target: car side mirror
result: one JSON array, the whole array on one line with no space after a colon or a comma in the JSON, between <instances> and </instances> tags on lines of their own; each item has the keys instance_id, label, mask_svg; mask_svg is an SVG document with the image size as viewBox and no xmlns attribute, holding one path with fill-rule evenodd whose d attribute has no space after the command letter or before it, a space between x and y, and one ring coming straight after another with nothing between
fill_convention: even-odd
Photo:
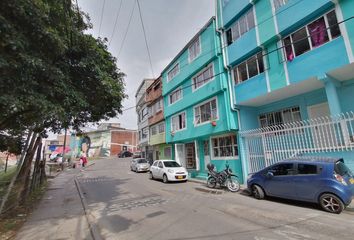
<instances>
[{"instance_id":1,"label":"car side mirror","mask_svg":"<svg viewBox=\"0 0 354 240\"><path fill-rule=\"evenodd\" d=\"M267 178L270 179L274 177L274 176L273 172L269 171L268 171L266 175Z\"/></svg>"}]
</instances>

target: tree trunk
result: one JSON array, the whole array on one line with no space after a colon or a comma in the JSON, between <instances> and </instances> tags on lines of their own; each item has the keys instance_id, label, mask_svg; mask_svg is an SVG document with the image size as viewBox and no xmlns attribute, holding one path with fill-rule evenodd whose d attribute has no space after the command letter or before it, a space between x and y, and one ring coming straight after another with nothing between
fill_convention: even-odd
<instances>
[{"instance_id":1,"label":"tree trunk","mask_svg":"<svg viewBox=\"0 0 354 240\"><path fill-rule=\"evenodd\" d=\"M37 188L39 180L40 174L40 166L41 156L42 142L42 138L40 135L40 141L36 151L36 158L34 166L34 169L32 174L31 189L30 187L31 192Z\"/></svg>"},{"instance_id":2,"label":"tree trunk","mask_svg":"<svg viewBox=\"0 0 354 240\"><path fill-rule=\"evenodd\" d=\"M20 203L22 206L25 202L29 192L30 184L30 177L32 160L33 160L35 152L36 151L41 140L41 136L37 136L36 140L31 150L26 157L25 160L23 167L20 172L20 175L22 170L22 174L19 182L22 183L22 187L20 199ZM28 159L27 157L28 155Z\"/></svg>"},{"instance_id":3,"label":"tree trunk","mask_svg":"<svg viewBox=\"0 0 354 240\"><path fill-rule=\"evenodd\" d=\"M20 169L21 169L22 163L27 152L29 144L31 140L34 136L33 132L29 132L28 137L27 135L26 143L23 150L22 151L20 160L17 167L16 174L16 175L12 178L6 193L3 198L1 203L0 210L0 214L2 213L9 196L18 177Z\"/></svg>"}]
</instances>

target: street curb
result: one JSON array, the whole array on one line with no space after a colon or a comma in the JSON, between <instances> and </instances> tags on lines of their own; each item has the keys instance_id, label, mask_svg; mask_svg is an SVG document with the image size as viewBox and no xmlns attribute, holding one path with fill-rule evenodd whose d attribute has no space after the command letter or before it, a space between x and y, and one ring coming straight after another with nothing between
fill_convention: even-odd
<instances>
[{"instance_id":1,"label":"street curb","mask_svg":"<svg viewBox=\"0 0 354 240\"><path fill-rule=\"evenodd\" d=\"M87 205L86 200L83 194L80 186L78 181L76 177L75 177L74 181L79 194L86 218L90 229L90 233L93 239L94 240L103 240L103 239L98 230L96 224L91 223L93 222L91 218L93 217L87 212L89 211Z\"/></svg>"}]
</instances>

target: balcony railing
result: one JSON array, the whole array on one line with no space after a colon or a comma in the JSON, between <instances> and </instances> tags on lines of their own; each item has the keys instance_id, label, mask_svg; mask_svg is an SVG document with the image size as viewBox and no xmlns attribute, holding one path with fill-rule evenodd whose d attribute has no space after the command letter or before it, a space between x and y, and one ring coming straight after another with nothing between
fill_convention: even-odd
<instances>
[{"instance_id":1,"label":"balcony railing","mask_svg":"<svg viewBox=\"0 0 354 240\"><path fill-rule=\"evenodd\" d=\"M241 141L243 141L244 148L248 165L249 172L254 172L279 161L288 158L301 154L311 154L331 152L350 151L354 150L354 112L348 112L332 117L324 117L279 125L245 131L240 132Z\"/></svg>"}]
</instances>

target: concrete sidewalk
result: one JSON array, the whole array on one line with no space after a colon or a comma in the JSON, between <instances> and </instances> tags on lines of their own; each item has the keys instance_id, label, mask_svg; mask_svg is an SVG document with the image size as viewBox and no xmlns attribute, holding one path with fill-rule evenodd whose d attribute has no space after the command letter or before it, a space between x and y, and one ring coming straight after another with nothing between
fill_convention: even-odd
<instances>
[{"instance_id":1,"label":"concrete sidewalk","mask_svg":"<svg viewBox=\"0 0 354 240\"><path fill-rule=\"evenodd\" d=\"M28 240L33 239L59 239L92 239L89 226L82 205L74 180L76 175L80 173L80 169L67 169L49 182L48 188L41 201L33 212L29 217L24 225L16 235L16 239L24 239Z\"/></svg>"}]
</instances>

